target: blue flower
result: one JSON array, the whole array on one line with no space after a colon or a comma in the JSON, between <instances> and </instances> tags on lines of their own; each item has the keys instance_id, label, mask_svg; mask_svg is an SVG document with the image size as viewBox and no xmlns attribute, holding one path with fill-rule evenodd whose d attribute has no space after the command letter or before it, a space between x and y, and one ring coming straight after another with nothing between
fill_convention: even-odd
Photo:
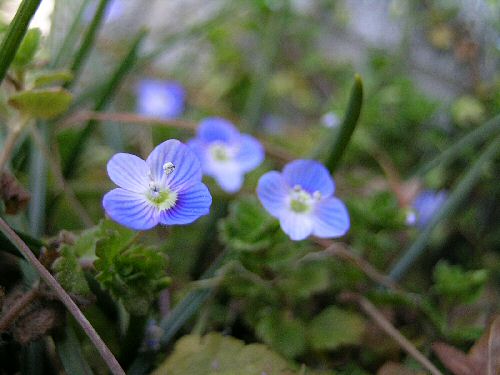
<instances>
[{"instance_id":1,"label":"blue flower","mask_svg":"<svg viewBox=\"0 0 500 375\"><path fill-rule=\"evenodd\" d=\"M147 116L157 117L165 119L172 119L181 116L184 110L184 106L186 94L182 85L174 81L169 81L149 79L142 79L137 86L137 109L138 113Z\"/></svg>"},{"instance_id":2,"label":"blue flower","mask_svg":"<svg viewBox=\"0 0 500 375\"><path fill-rule=\"evenodd\" d=\"M310 160L296 160L285 165L282 173L275 171L268 172L261 177L258 183L257 192L259 198L265 209L273 216L279 219L282 230L293 240L303 240L311 234L321 238L330 238L342 236L347 232L350 226L349 214L343 202L334 196L335 184L328 171L321 163Z\"/></svg>"},{"instance_id":3,"label":"blue flower","mask_svg":"<svg viewBox=\"0 0 500 375\"><path fill-rule=\"evenodd\" d=\"M414 200L412 206L413 210L407 218L407 222L411 225L415 224L417 226L421 228L425 226L437 212L441 207L447 198L447 194L445 191L441 191L425 190L418 195Z\"/></svg>"},{"instance_id":4,"label":"blue flower","mask_svg":"<svg viewBox=\"0 0 500 375\"><path fill-rule=\"evenodd\" d=\"M114 220L122 225L137 230L149 230L158 224L169 225L187 224L208 213L212 198L206 186L201 182L202 176L199 160L187 146L177 140L168 140L157 146L145 161L135 155L124 153L119 153L113 156L108 163L107 170L110 178L119 187L107 193L103 199L103 206L107 214Z\"/></svg>"},{"instance_id":5,"label":"blue flower","mask_svg":"<svg viewBox=\"0 0 500 375\"><path fill-rule=\"evenodd\" d=\"M207 118L201 122L197 132L197 137L188 142L189 145L200 159L204 173L214 178L223 190L230 193L234 193L240 189L244 180L244 174L251 171L261 164L264 158L264 151L262 146L256 138L246 134L241 134L233 124L226 120L213 117L215 118Z\"/></svg>"},{"instance_id":6,"label":"blue flower","mask_svg":"<svg viewBox=\"0 0 500 375\"><path fill-rule=\"evenodd\" d=\"M118 19L124 15L125 7L124 0L110 0L105 10L104 18L104 22L112 22ZM96 1L89 4L86 8L83 14L83 18L86 23L90 23L93 19L98 5L97 1Z\"/></svg>"}]
</instances>

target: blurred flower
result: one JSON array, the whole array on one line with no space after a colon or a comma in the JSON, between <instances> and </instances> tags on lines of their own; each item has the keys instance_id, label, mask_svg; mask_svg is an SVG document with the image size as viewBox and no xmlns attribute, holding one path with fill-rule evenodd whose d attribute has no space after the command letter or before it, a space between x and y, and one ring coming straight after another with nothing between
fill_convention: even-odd
<instances>
[{"instance_id":1,"label":"blurred flower","mask_svg":"<svg viewBox=\"0 0 500 375\"><path fill-rule=\"evenodd\" d=\"M148 79L144 79L139 82L137 89L137 109L138 113L148 116L157 117L165 119L170 119L179 117L183 112L186 93L182 85L174 81L169 81Z\"/></svg>"},{"instance_id":2,"label":"blurred flower","mask_svg":"<svg viewBox=\"0 0 500 375\"><path fill-rule=\"evenodd\" d=\"M321 238L330 238L342 236L347 232L350 226L349 214L343 202L333 196L335 185L328 171L321 163L310 160L295 160L285 166L282 173L272 171L265 174L259 180L257 190L258 197L265 208L271 215L279 219L282 230L293 240L303 240L311 234Z\"/></svg>"},{"instance_id":3,"label":"blurred flower","mask_svg":"<svg viewBox=\"0 0 500 375\"><path fill-rule=\"evenodd\" d=\"M407 215L407 225L415 225L421 228L425 226L437 212L441 207L447 198L447 193L444 191L439 191L425 190L418 195L413 202L412 208Z\"/></svg>"},{"instance_id":4,"label":"blurred flower","mask_svg":"<svg viewBox=\"0 0 500 375\"><path fill-rule=\"evenodd\" d=\"M339 116L335 113L331 111L326 113L321 117L321 123L324 127L329 128L335 128L339 126L341 121L340 120Z\"/></svg>"},{"instance_id":5,"label":"blurred flower","mask_svg":"<svg viewBox=\"0 0 500 375\"><path fill-rule=\"evenodd\" d=\"M233 124L224 119L215 117L205 119L201 122L197 132L197 137L188 142L188 144L200 159L204 173L214 178L223 190L230 193L234 193L240 189L244 180L244 174L251 171L261 164L264 158L264 151L262 146L256 138L246 134L241 134Z\"/></svg>"},{"instance_id":6,"label":"blurred flower","mask_svg":"<svg viewBox=\"0 0 500 375\"><path fill-rule=\"evenodd\" d=\"M168 140L157 146L145 161L135 155L124 153L118 153L111 158L107 166L108 173L112 181L120 187L107 193L103 199L103 206L107 214L115 221L127 227L137 230L151 229L158 224L168 225L187 224L208 213L212 198L207 188L201 181L202 176L200 163L197 158L189 148L178 140Z\"/></svg>"}]
</instances>

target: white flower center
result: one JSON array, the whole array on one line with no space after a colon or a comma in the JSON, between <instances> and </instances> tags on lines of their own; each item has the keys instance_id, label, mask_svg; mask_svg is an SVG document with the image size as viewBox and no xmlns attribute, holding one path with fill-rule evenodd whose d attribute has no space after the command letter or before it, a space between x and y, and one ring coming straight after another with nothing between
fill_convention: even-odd
<instances>
[{"instance_id":1,"label":"white flower center","mask_svg":"<svg viewBox=\"0 0 500 375\"><path fill-rule=\"evenodd\" d=\"M226 162L232 159L234 151L233 149L229 147L225 144L221 142L213 142L209 147L209 152L211 156L215 161L220 162Z\"/></svg>"},{"instance_id":2,"label":"white flower center","mask_svg":"<svg viewBox=\"0 0 500 375\"><path fill-rule=\"evenodd\" d=\"M316 202L318 202L321 198L321 194L319 191L315 191L312 195L306 191L299 185L295 185L292 190L289 197L289 202L291 210L297 213L307 213L311 212Z\"/></svg>"},{"instance_id":3,"label":"white flower center","mask_svg":"<svg viewBox=\"0 0 500 375\"><path fill-rule=\"evenodd\" d=\"M150 180L147 195L149 202L156 206L160 211L165 210L172 208L175 204L177 200L177 194L175 191L171 191L168 187L163 187L153 179L151 172L149 175ZM175 165L171 162L166 162L163 166L163 170L166 175L172 174L175 169Z\"/></svg>"}]
</instances>

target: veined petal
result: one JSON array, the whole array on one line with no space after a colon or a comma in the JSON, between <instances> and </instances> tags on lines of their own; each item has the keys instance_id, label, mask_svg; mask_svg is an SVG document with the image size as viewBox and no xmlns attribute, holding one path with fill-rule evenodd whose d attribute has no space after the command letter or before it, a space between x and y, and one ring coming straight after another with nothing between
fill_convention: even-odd
<instances>
[{"instance_id":1,"label":"veined petal","mask_svg":"<svg viewBox=\"0 0 500 375\"><path fill-rule=\"evenodd\" d=\"M137 230L145 230L150 229L157 225L159 220L159 213L158 209L149 203L146 198L145 195L119 188L117 188L104 195L103 202L103 206L107 214L115 221L126 227Z\"/></svg>"},{"instance_id":2,"label":"veined petal","mask_svg":"<svg viewBox=\"0 0 500 375\"><path fill-rule=\"evenodd\" d=\"M216 181L219 186L226 192L230 193L234 193L240 190L243 184L244 180L244 174L241 170L239 165L233 161L222 162L218 162L211 160L208 164L206 170L207 175L212 176Z\"/></svg>"},{"instance_id":3,"label":"veined petal","mask_svg":"<svg viewBox=\"0 0 500 375\"><path fill-rule=\"evenodd\" d=\"M261 164L264 159L264 150L260 142L255 138L249 135L243 134L240 137L240 147L238 152L234 160L239 164L242 171L244 172L248 172L254 169Z\"/></svg>"},{"instance_id":4,"label":"veined petal","mask_svg":"<svg viewBox=\"0 0 500 375\"><path fill-rule=\"evenodd\" d=\"M120 187L137 193L144 193L148 188L149 178L148 180L149 169L144 160L134 155L126 153L117 153L108 162L107 167L108 175L114 183Z\"/></svg>"},{"instance_id":5,"label":"veined petal","mask_svg":"<svg viewBox=\"0 0 500 375\"><path fill-rule=\"evenodd\" d=\"M335 189L334 182L326 168L319 162L311 160L295 160L286 165L283 170L283 177L288 185L293 188L295 185L299 185L306 191L312 194L316 191L319 191L323 197L328 197L333 194Z\"/></svg>"},{"instance_id":6,"label":"veined petal","mask_svg":"<svg viewBox=\"0 0 500 375\"><path fill-rule=\"evenodd\" d=\"M151 153L145 162L151 170L152 178L162 186L177 192L201 181L202 175L201 166L198 159L189 147L177 140L171 139L159 144ZM167 174L164 169L165 164L171 162L175 167L171 173Z\"/></svg>"},{"instance_id":7,"label":"veined petal","mask_svg":"<svg viewBox=\"0 0 500 375\"><path fill-rule=\"evenodd\" d=\"M166 225L188 224L196 220L201 216L208 214L212 201L211 195L208 189L202 182L178 193L176 204L171 209L165 210L160 213L160 223Z\"/></svg>"},{"instance_id":8,"label":"veined petal","mask_svg":"<svg viewBox=\"0 0 500 375\"><path fill-rule=\"evenodd\" d=\"M302 240L306 238L312 233L313 227L313 221L310 215L308 214L295 213L295 212L288 210L284 210L281 214L279 219L281 228L291 239L295 241Z\"/></svg>"},{"instance_id":9,"label":"veined petal","mask_svg":"<svg viewBox=\"0 0 500 375\"><path fill-rule=\"evenodd\" d=\"M214 117L210 117L212 118L207 118L200 122L198 130L198 134L199 138L205 142L211 142L218 141L226 143L231 143L238 139L239 135L239 132L235 126L230 122L222 118Z\"/></svg>"},{"instance_id":10,"label":"veined petal","mask_svg":"<svg viewBox=\"0 0 500 375\"><path fill-rule=\"evenodd\" d=\"M350 226L350 218L347 209L342 201L335 197L331 197L317 203L313 213L313 234L318 237L323 238L330 238L339 237L345 234L348 230Z\"/></svg>"},{"instance_id":11,"label":"veined petal","mask_svg":"<svg viewBox=\"0 0 500 375\"><path fill-rule=\"evenodd\" d=\"M286 200L288 193L288 189L281 174L275 170L267 173L260 177L257 188L257 194L264 208L273 216L278 217L282 211L286 206Z\"/></svg>"}]
</instances>

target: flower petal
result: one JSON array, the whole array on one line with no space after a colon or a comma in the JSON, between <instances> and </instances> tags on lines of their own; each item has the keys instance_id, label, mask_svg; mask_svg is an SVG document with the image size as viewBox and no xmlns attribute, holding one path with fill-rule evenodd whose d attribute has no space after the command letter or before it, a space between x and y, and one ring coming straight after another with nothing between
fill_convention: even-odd
<instances>
[{"instance_id":1,"label":"flower petal","mask_svg":"<svg viewBox=\"0 0 500 375\"><path fill-rule=\"evenodd\" d=\"M264 208L274 217L278 217L282 211L286 206L286 200L288 193L288 189L281 174L276 171L270 171L259 178L257 189L257 194Z\"/></svg>"},{"instance_id":2,"label":"flower petal","mask_svg":"<svg viewBox=\"0 0 500 375\"><path fill-rule=\"evenodd\" d=\"M301 214L288 210L282 212L279 219L281 228L291 239L295 241L302 240L306 238L312 233L313 227L313 221L310 215L306 214Z\"/></svg>"},{"instance_id":3,"label":"flower petal","mask_svg":"<svg viewBox=\"0 0 500 375\"><path fill-rule=\"evenodd\" d=\"M165 210L160 213L160 223L166 225L188 224L196 220L201 216L208 214L212 201L211 195L206 185L200 182L200 183L178 193L177 202L171 209Z\"/></svg>"},{"instance_id":4,"label":"flower petal","mask_svg":"<svg viewBox=\"0 0 500 375\"><path fill-rule=\"evenodd\" d=\"M295 160L286 165L283 170L283 176L286 182L290 187L294 187L296 185L300 185L303 189L312 194L316 191L319 191L323 197L328 197L333 194L335 189L334 182L326 168L319 162L311 160Z\"/></svg>"},{"instance_id":5,"label":"flower petal","mask_svg":"<svg viewBox=\"0 0 500 375\"><path fill-rule=\"evenodd\" d=\"M264 150L260 142L255 138L249 135L242 134L240 138L240 147L238 152L234 160L239 164L242 171L246 173L254 169L260 165L264 159Z\"/></svg>"},{"instance_id":6,"label":"flower petal","mask_svg":"<svg viewBox=\"0 0 500 375\"><path fill-rule=\"evenodd\" d=\"M244 174L241 170L237 164L228 162L229 163L220 163L221 167L216 170L213 166L210 175L215 179L218 184L225 192L230 193L234 193L240 190L244 182Z\"/></svg>"},{"instance_id":7,"label":"flower petal","mask_svg":"<svg viewBox=\"0 0 500 375\"><path fill-rule=\"evenodd\" d=\"M204 172L207 164L207 146L204 142L197 138L196 138L189 140L186 144L196 156L199 160L201 164L202 169Z\"/></svg>"},{"instance_id":8,"label":"flower petal","mask_svg":"<svg viewBox=\"0 0 500 375\"><path fill-rule=\"evenodd\" d=\"M198 130L198 137L205 142L211 142L218 141L226 143L231 143L236 141L239 136L239 132L237 128L230 122L222 118L214 117L210 117L212 118L207 118L200 122Z\"/></svg>"},{"instance_id":9,"label":"flower petal","mask_svg":"<svg viewBox=\"0 0 500 375\"><path fill-rule=\"evenodd\" d=\"M447 194L445 191L441 191L425 190L418 195L415 199L413 203L413 207L416 212L416 225L422 228L425 227L432 218L439 210L447 198Z\"/></svg>"},{"instance_id":10,"label":"flower petal","mask_svg":"<svg viewBox=\"0 0 500 375\"><path fill-rule=\"evenodd\" d=\"M124 189L139 193L145 192L148 188L149 178L148 180L149 169L144 160L134 155L126 153L117 153L108 162L107 167L108 175L115 184Z\"/></svg>"},{"instance_id":11,"label":"flower petal","mask_svg":"<svg viewBox=\"0 0 500 375\"><path fill-rule=\"evenodd\" d=\"M157 209L147 201L145 195L119 188L117 188L104 195L103 202L103 206L107 214L115 221L126 227L137 230L145 230L150 229L157 225L159 220L159 213Z\"/></svg>"},{"instance_id":12,"label":"flower petal","mask_svg":"<svg viewBox=\"0 0 500 375\"><path fill-rule=\"evenodd\" d=\"M152 176L154 180L163 186L177 192L188 187L200 182L202 177L201 166L197 156L192 151L189 147L177 140L173 139L159 144L151 153L147 159L146 162L151 171ZM174 164L175 168L171 173L167 175L164 170L164 166L168 161Z\"/></svg>"},{"instance_id":13,"label":"flower petal","mask_svg":"<svg viewBox=\"0 0 500 375\"><path fill-rule=\"evenodd\" d=\"M339 237L345 234L348 230L350 226L350 218L346 207L342 201L335 197L331 197L317 203L313 213L313 234L318 237L323 238L330 238Z\"/></svg>"}]
</instances>

